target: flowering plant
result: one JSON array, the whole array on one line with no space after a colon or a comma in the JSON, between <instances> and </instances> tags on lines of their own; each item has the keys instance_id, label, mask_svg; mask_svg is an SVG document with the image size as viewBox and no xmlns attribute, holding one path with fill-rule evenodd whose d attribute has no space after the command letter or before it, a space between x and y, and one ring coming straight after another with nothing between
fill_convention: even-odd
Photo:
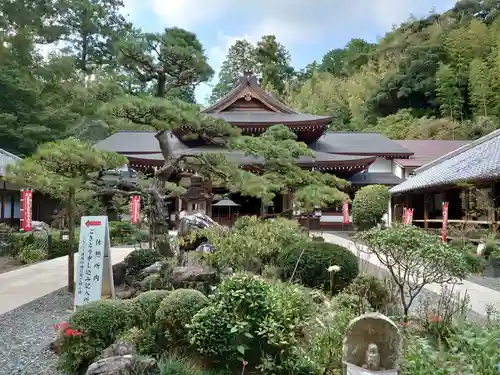
<instances>
[{"instance_id":1,"label":"flowering plant","mask_svg":"<svg viewBox=\"0 0 500 375\"><path fill-rule=\"evenodd\" d=\"M69 336L73 337L77 336L81 336L83 332L79 330L73 329L71 327L69 323L67 322L63 322L61 323L55 323L54 322L53 327L56 332L64 332L64 335L69 337Z\"/></svg>"}]
</instances>

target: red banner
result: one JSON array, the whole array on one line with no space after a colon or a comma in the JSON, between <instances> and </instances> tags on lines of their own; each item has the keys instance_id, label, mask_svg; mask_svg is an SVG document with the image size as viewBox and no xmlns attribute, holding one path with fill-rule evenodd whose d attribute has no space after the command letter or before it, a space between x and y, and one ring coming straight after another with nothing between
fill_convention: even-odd
<instances>
[{"instance_id":1,"label":"red banner","mask_svg":"<svg viewBox=\"0 0 500 375\"><path fill-rule=\"evenodd\" d=\"M447 233L448 215L448 211L449 203L447 202L443 202L442 205L442 229L441 236L442 242L447 242Z\"/></svg>"},{"instance_id":2,"label":"red banner","mask_svg":"<svg viewBox=\"0 0 500 375\"><path fill-rule=\"evenodd\" d=\"M403 207L403 219L402 221L405 226L407 224L408 214L408 209L405 207Z\"/></svg>"},{"instance_id":3,"label":"red banner","mask_svg":"<svg viewBox=\"0 0 500 375\"><path fill-rule=\"evenodd\" d=\"M411 209L408 208L407 211L407 215L406 224L408 225L412 225L414 210L413 208Z\"/></svg>"},{"instance_id":4,"label":"red banner","mask_svg":"<svg viewBox=\"0 0 500 375\"><path fill-rule=\"evenodd\" d=\"M32 226L32 201L33 193L31 189L22 189L21 192L21 230L26 231L32 231L33 227Z\"/></svg>"},{"instance_id":5,"label":"red banner","mask_svg":"<svg viewBox=\"0 0 500 375\"><path fill-rule=\"evenodd\" d=\"M140 201L140 196L136 195L131 197L130 204L130 211L131 223L134 224L138 224L140 221L140 206L141 208Z\"/></svg>"},{"instance_id":6,"label":"red banner","mask_svg":"<svg viewBox=\"0 0 500 375\"><path fill-rule=\"evenodd\" d=\"M346 200L343 205L343 222L344 224L348 224L350 223L349 214L349 204Z\"/></svg>"}]
</instances>

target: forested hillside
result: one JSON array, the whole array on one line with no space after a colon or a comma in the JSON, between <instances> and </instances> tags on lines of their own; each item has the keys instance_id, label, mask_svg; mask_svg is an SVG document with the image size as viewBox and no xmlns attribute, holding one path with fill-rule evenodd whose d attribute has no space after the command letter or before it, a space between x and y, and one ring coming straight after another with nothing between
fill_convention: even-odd
<instances>
[{"instance_id":1,"label":"forested hillside","mask_svg":"<svg viewBox=\"0 0 500 375\"><path fill-rule=\"evenodd\" d=\"M328 51L321 61L313 62L299 72L291 67L289 50L271 35L265 36L255 45L241 40L232 47L220 73L210 101L215 101L227 92L243 71L251 70L257 74L266 89L299 110L316 114L334 114L333 130L377 130L393 138L475 138L496 128L500 114L500 18L500 0L481 1L467 0L442 15L433 14L422 20L410 20L386 35L376 44L354 38L345 48ZM44 142L72 135L91 140L101 139L116 130L126 127L129 122L111 121L103 115L103 107L112 100L136 103L131 99L139 97L150 101L176 98L189 103L195 103L194 90L201 83L210 81L213 75L204 47L194 33L177 28L168 28L158 33L144 33L125 19L122 0L9 0L0 2L0 147L20 155L27 155ZM149 127L147 117L142 123ZM48 56L43 51L52 50Z\"/></svg>"},{"instance_id":2,"label":"forested hillside","mask_svg":"<svg viewBox=\"0 0 500 375\"><path fill-rule=\"evenodd\" d=\"M483 1L469 0L459 2L454 8L442 14L432 14L425 18L410 20L387 34L377 43L372 44L360 39L353 39L343 48L334 49L326 53L321 61L313 62L301 71L294 74L285 87L275 87L265 67L257 64L257 73L262 76L264 86L296 109L315 114L334 114L332 129L341 130L379 131L394 139L474 139L497 128L500 109L500 0ZM228 71L234 72L240 60L234 57L239 52L236 44L231 50L220 77L222 82L227 82ZM274 71L285 71L288 67L275 64ZM250 61L247 45L245 61ZM259 57L259 44L253 53ZM281 46L282 54L286 55L286 48Z\"/></svg>"}]
</instances>

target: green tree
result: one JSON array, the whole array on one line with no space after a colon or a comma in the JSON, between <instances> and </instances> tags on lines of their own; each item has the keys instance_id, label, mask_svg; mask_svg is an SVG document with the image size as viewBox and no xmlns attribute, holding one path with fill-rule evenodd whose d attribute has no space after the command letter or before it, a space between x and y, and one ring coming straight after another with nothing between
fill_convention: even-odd
<instances>
[{"instance_id":1,"label":"green tree","mask_svg":"<svg viewBox=\"0 0 500 375\"><path fill-rule=\"evenodd\" d=\"M275 88L281 97L286 95L288 86L294 76L294 69L291 65L291 59L290 54L286 47L277 41L276 37L273 35L265 35L256 44L256 59L259 72L261 76L261 82L262 86L270 85Z\"/></svg>"},{"instance_id":2,"label":"green tree","mask_svg":"<svg viewBox=\"0 0 500 375\"><path fill-rule=\"evenodd\" d=\"M97 150L92 145L71 138L53 142L47 143L39 147L31 157L26 158L21 162L9 166L5 178L8 182L22 186L27 186L66 203L66 217L69 231L68 252L68 288L70 292L74 292L74 225L76 218L74 214L75 210L75 201L77 194L83 191L87 191L97 183L101 173L122 166L127 163L127 159L121 155Z\"/></svg>"},{"instance_id":3,"label":"green tree","mask_svg":"<svg viewBox=\"0 0 500 375\"><path fill-rule=\"evenodd\" d=\"M476 116L482 115L487 116L491 113L491 103L493 96L493 92L491 84L491 78L489 68L485 61L478 59L473 59L470 66L469 85L469 99L473 107L473 111Z\"/></svg>"},{"instance_id":4,"label":"green tree","mask_svg":"<svg viewBox=\"0 0 500 375\"><path fill-rule=\"evenodd\" d=\"M229 48L227 56L222 64L217 83L213 89L209 101L212 105L229 92L241 76L246 72L251 72L255 74L260 74L257 70L256 49L249 41L242 39L243 40L238 40Z\"/></svg>"},{"instance_id":5,"label":"green tree","mask_svg":"<svg viewBox=\"0 0 500 375\"><path fill-rule=\"evenodd\" d=\"M76 59L76 65L78 69L85 73L90 73L97 67L107 66L116 64L116 44L120 38L125 37L126 32L130 30L131 26L125 19L121 13L124 6L123 0L60 0L59 7L61 14L61 21L64 26L65 39L69 44L69 51Z\"/></svg>"},{"instance_id":6,"label":"green tree","mask_svg":"<svg viewBox=\"0 0 500 375\"><path fill-rule=\"evenodd\" d=\"M120 59L125 69L135 75L139 81L151 84L155 96L162 98L171 95L173 90L193 90L200 83L208 81L213 74L213 70L208 64L206 55L202 45L195 34L179 28L168 28L162 33L138 33L129 37L120 47Z\"/></svg>"},{"instance_id":7,"label":"green tree","mask_svg":"<svg viewBox=\"0 0 500 375\"><path fill-rule=\"evenodd\" d=\"M369 185L362 188L356 192L355 197L352 203L352 209L353 223L357 229L362 230L370 229L381 223L383 217L388 211L390 196L388 186L380 185Z\"/></svg>"},{"instance_id":8,"label":"green tree","mask_svg":"<svg viewBox=\"0 0 500 375\"><path fill-rule=\"evenodd\" d=\"M457 74L450 65L440 64L438 71L436 73L436 96L440 104L440 111L442 116L457 120L462 118L463 114L463 107L464 101L459 86L458 88Z\"/></svg>"}]
</instances>

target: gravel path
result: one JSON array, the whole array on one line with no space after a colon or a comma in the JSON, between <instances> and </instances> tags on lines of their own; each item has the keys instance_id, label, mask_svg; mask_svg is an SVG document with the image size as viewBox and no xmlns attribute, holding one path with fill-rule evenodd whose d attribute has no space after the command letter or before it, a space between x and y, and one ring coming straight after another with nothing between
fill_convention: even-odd
<instances>
[{"instance_id":1,"label":"gravel path","mask_svg":"<svg viewBox=\"0 0 500 375\"><path fill-rule=\"evenodd\" d=\"M57 369L57 357L50 351L49 346L55 336L53 327L54 321L60 323L67 320L72 312L72 296L62 289L0 316L0 375L62 375Z\"/></svg>"}]
</instances>

